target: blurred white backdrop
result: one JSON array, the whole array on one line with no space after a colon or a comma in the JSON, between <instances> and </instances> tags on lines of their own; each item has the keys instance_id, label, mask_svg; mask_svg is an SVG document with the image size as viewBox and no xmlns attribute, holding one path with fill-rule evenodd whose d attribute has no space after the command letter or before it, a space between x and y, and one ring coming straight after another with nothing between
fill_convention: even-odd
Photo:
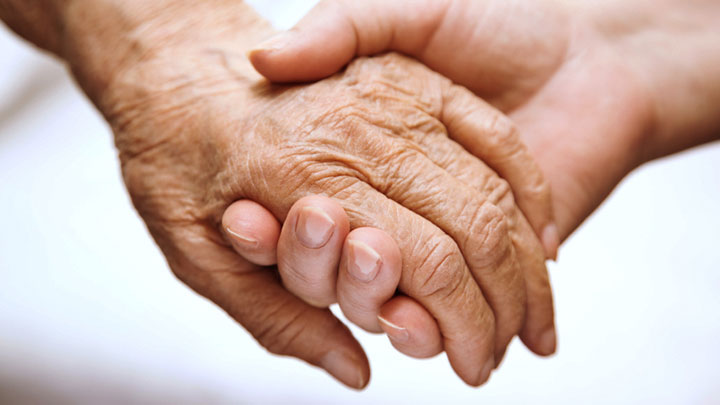
<instances>
[{"instance_id":1,"label":"blurred white backdrop","mask_svg":"<svg viewBox=\"0 0 720 405\"><path fill-rule=\"evenodd\" d=\"M361 393L345 389L323 373L295 360L268 355L247 333L211 303L197 296L173 277L131 205L122 184L109 129L72 82L62 66L2 29L0 33L0 352L0 403L434 403L615 403L720 403L720 145L716 144L648 165L631 175L593 217L562 247L559 264L551 265L559 330L559 353L551 359L539 359L514 341L502 368L480 389L467 388L454 376L444 356L419 362L396 353L384 338L353 329L370 356L373 375L369 388ZM312 6L313 1L255 1L251 2L280 28L287 28Z\"/></svg>"}]
</instances>

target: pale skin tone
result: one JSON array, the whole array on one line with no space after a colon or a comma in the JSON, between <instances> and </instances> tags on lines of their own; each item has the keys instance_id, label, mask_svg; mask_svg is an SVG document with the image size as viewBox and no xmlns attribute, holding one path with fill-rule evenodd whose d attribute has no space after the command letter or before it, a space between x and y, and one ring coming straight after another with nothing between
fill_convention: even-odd
<instances>
[{"instance_id":1,"label":"pale skin tone","mask_svg":"<svg viewBox=\"0 0 720 405\"><path fill-rule=\"evenodd\" d=\"M437 328L442 342L413 342L421 346L443 347L456 373L470 385L484 383L517 333L532 350L545 355L555 350L552 300L544 260L557 246L549 186L511 123L500 111L416 61L396 54L358 60L342 73L309 86L272 87L253 70L245 53L275 32L243 3L231 0L198 3L178 0L139 1L1 0L0 18L23 37L65 60L79 84L112 126L126 184L136 207L178 278L223 308L272 353L295 356L324 369L350 387L361 388L370 380L365 353L346 327L324 308L335 296L302 296L303 273L292 272L294 261L281 262L279 274L239 255L232 247L250 240L223 223L225 210L238 200L254 200L280 221L305 229L318 228L330 216L334 232L296 236L313 248L327 246L338 263L349 263L336 253L347 242L347 254L367 264L383 262L387 267L363 272L393 289L377 290L376 305L389 298L397 285L408 298L399 301L398 313L416 310L419 329ZM373 305L348 316L368 330L381 331ZM331 197L334 204L305 210L292 204L313 193ZM336 299L353 303L353 290L339 290ZM279 238L293 241L293 232Z\"/></svg>"},{"instance_id":2,"label":"pale skin tone","mask_svg":"<svg viewBox=\"0 0 720 405\"><path fill-rule=\"evenodd\" d=\"M314 80L335 72L353 57L395 50L411 55L483 97L517 121L522 135L551 182L560 235L564 240L624 176L641 163L717 139L720 133L720 31L716 23L720 17L720 5L712 1L617 2L580 6L557 2L419 1L323 1L294 29L257 47L250 55L257 69L269 78L278 82ZM375 318L398 350L415 357L432 356L442 350L441 334L431 315L416 302L401 296L384 300L395 289L392 280L399 271L397 250L388 234L362 227L349 234L339 227L335 231L345 242L308 251L295 239L277 236L293 232L288 223L281 225L259 205L247 200L232 205L225 214L225 225L240 224L237 232L257 235L264 242L253 248L236 244L237 251L251 259L262 255L264 263L295 263L309 275L323 275L324 285L308 283L294 287L298 294L311 300L335 294L346 317L360 325L370 325ZM360 282L353 275L353 253L359 241L376 252L386 276ZM324 210L339 223L343 221L342 208L331 200L315 197L297 202L293 211ZM293 63L300 57L305 63Z\"/></svg>"}]
</instances>

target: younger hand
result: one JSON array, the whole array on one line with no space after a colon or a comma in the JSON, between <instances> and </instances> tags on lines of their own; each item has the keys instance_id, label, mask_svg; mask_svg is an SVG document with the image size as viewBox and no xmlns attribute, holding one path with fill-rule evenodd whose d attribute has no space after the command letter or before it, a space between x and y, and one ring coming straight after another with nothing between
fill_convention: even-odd
<instances>
[{"instance_id":1,"label":"younger hand","mask_svg":"<svg viewBox=\"0 0 720 405\"><path fill-rule=\"evenodd\" d=\"M636 71L608 38L617 38L604 31L585 9L571 7L568 2L525 0L412 0L382 1L324 0L294 28L264 43L250 53L251 60L258 71L272 81L283 82L316 80L338 71L354 57L396 51L416 58L431 68L470 90L510 116L517 125L521 136L552 186L555 215L561 240L568 236L600 203L621 179L644 159L648 131L653 127L652 118L653 109L647 88ZM496 169L512 186L519 205L539 235L545 235L534 221L535 200L522 190L524 172ZM514 156L508 155L502 159L511 160Z\"/></svg>"}]
</instances>

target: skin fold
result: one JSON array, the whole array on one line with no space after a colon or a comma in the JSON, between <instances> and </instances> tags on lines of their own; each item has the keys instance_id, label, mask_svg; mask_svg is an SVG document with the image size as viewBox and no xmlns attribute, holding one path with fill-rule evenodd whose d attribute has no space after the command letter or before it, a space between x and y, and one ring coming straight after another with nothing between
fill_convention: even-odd
<instances>
[{"instance_id":1,"label":"skin fold","mask_svg":"<svg viewBox=\"0 0 720 405\"><path fill-rule=\"evenodd\" d=\"M272 353L295 356L323 368L350 387L363 388L370 378L366 355L348 330L327 309L307 304L292 294L291 268L287 262L278 273L245 260L232 249L242 238L230 238L222 224L224 211L235 201L248 199L261 204L283 222L297 200L317 193L333 199L347 215L347 229L383 230L389 251L382 251L391 282L432 316L442 337L442 345L459 377L473 386L485 381L512 337L530 325L534 340L553 332L552 300L544 262L545 252L526 216L516 205L509 183L467 150L492 158L504 152L514 159L494 162L494 167L526 170L528 194L542 206L528 215L537 224L551 224L549 187L517 136L512 123L487 104L416 61L396 54L360 59L338 75L307 86L271 86L254 71L244 53L274 32L243 3L222 0L200 5L186 1L5 1L0 2L0 15L8 25L29 40L65 59L75 78L113 128L125 182L135 206L177 277L224 309ZM372 262L372 240L364 240L362 231L355 240L336 239ZM353 318L369 330L382 330L376 319L359 314ZM543 308L531 313L526 308Z\"/></svg>"}]
</instances>

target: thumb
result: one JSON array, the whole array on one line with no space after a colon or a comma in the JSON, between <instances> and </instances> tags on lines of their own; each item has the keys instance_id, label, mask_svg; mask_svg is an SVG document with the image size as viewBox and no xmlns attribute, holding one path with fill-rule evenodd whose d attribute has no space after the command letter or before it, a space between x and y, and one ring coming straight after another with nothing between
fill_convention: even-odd
<instances>
[{"instance_id":1,"label":"thumb","mask_svg":"<svg viewBox=\"0 0 720 405\"><path fill-rule=\"evenodd\" d=\"M309 306L283 288L274 270L253 265L238 256L229 248L205 238L187 238L191 231L184 229L182 235L171 237L174 241L168 243L167 237L156 238L162 248L174 273L194 290L217 304L246 329L264 347L272 354L294 357L321 368L349 387L361 389L367 385L370 375L368 360L362 348L352 335L349 329L328 310ZM220 239L219 234L212 238Z\"/></svg>"},{"instance_id":2,"label":"thumb","mask_svg":"<svg viewBox=\"0 0 720 405\"><path fill-rule=\"evenodd\" d=\"M249 59L258 72L273 82L298 82L318 80L334 74L355 57L380 53L384 51L396 51L409 54L418 54L426 45L442 19L447 0L365 0L360 2L349 0L324 0L309 12L293 29L279 34L260 44L249 52Z\"/></svg>"},{"instance_id":3,"label":"thumb","mask_svg":"<svg viewBox=\"0 0 720 405\"><path fill-rule=\"evenodd\" d=\"M211 297L236 320L246 328L260 344L272 354L298 358L323 369L345 385L355 389L363 389L369 381L370 371L367 357L359 344L353 337L349 329L327 309L315 308L303 302L282 287L275 276L263 268L260 272L241 275L231 274L218 275L214 284L215 294Z\"/></svg>"}]
</instances>

